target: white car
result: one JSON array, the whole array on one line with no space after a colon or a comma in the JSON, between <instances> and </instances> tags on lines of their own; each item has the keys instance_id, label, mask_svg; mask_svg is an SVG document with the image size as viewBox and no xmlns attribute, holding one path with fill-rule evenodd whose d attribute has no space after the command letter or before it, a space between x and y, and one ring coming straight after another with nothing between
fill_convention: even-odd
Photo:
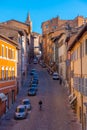
<instances>
[{"instance_id":1,"label":"white car","mask_svg":"<svg viewBox=\"0 0 87 130\"><path fill-rule=\"evenodd\" d=\"M27 110L31 110L31 104L29 99L24 99L23 98L22 103L26 108Z\"/></svg>"},{"instance_id":2,"label":"white car","mask_svg":"<svg viewBox=\"0 0 87 130\"><path fill-rule=\"evenodd\" d=\"M24 105L20 105L18 106L17 106L14 117L16 119L25 119L26 118L28 113L27 110Z\"/></svg>"},{"instance_id":3,"label":"white car","mask_svg":"<svg viewBox=\"0 0 87 130\"><path fill-rule=\"evenodd\" d=\"M58 80L59 78L59 76L57 72L54 72L53 74L53 78L54 80Z\"/></svg>"}]
</instances>

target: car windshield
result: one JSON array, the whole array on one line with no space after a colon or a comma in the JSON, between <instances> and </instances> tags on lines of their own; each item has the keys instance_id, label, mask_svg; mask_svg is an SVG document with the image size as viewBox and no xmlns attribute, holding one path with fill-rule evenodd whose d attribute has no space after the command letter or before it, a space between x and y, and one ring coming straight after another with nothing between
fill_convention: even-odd
<instances>
[{"instance_id":1,"label":"car windshield","mask_svg":"<svg viewBox=\"0 0 87 130\"><path fill-rule=\"evenodd\" d=\"M58 76L58 74L56 73L54 74L52 75L54 76Z\"/></svg>"},{"instance_id":2,"label":"car windshield","mask_svg":"<svg viewBox=\"0 0 87 130\"><path fill-rule=\"evenodd\" d=\"M37 81L35 80L33 80L32 84L36 84Z\"/></svg>"},{"instance_id":3,"label":"car windshield","mask_svg":"<svg viewBox=\"0 0 87 130\"><path fill-rule=\"evenodd\" d=\"M36 84L32 84L32 87L36 87L37 85Z\"/></svg>"},{"instance_id":4,"label":"car windshield","mask_svg":"<svg viewBox=\"0 0 87 130\"><path fill-rule=\"evenodd\" d=\"M27 105L27 104L31 103L28 101L24 101L23 104Z\"/></svg>"},{"instance_id":5,"label":"car windshield","mask_svg":"<svg viewBox=\"0 0 87 130\"><path fill-rule=\"evenodd\" d=\"M31 88L29 91L33 92L34 90L35 92L34 88Z\"/></svg>"},{"instance_id":6,"label":"car windshield","mask_svg":"<svg viewBox=\"0 0 87 130\"><path fill-rule=\"evenodd\" d=\"M37 70L33 69L30 71L34 72Z\"/></svg>"},{"instance_id":7,"label":"car windshield","mask_svg":"<svg viewBox=\"0 0 87 130\"><path fill-rule=\"evenodd\" d=\"M23 108L18 108L17 107L16 112L24 112L26 110Z\"/></svg>"}]
</instances>

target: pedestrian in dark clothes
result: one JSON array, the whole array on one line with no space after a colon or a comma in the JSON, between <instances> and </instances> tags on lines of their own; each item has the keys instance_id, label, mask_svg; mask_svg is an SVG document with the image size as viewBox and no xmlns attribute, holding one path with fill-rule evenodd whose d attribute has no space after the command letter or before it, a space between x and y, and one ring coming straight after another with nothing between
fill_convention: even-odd
<instances>
[{"instance_id":1,"label":"pedestrian in dark clothes","mask_svg":"<svg viewBox=\"0 0 87 130\"><path fill-rule=\"evenodd\" d=\"M39 103L40 111L42 108L42 101L40 99Z\"/></svg>"}]
</instances>

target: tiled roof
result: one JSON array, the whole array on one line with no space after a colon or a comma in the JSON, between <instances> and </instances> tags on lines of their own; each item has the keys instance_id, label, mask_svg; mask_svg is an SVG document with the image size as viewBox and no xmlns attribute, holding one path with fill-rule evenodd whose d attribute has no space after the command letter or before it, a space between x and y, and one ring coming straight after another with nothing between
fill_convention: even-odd
<instances>
[{"instance_id":1,"label":"tiled roof","mask_svg":"<svg viewBox=\"0 0 87 130\"><path fill-rule=\"evenodd\" d=\"M0 38L5 40L11 43L12 44L13 44L18 48L19 48L17 42L16 42L5 36L0 34Z\"/></svg>"},{"instance_id":2,"label":"tiled roof","mask_svg":"<svg viewBox=\"0 0 87 130\"><path fill-rule=\"evenodd\" d=\"M5 36L11 39L16 42L18 42L18 34L20 31L23 32L23 30L19 29L18 28L5 25L0 25L0 34Z\"/></svg>"},{"instance_id":3,"label":"tiled roof","mask_svg":"<svg viewBox=\"0 0 87 130\"><path fill-rule=\"evenodd\" d=\"M2 22L2 24L5 24L7 22L8 23L12 21L25 25L28 26L30 26L25 23L12 19L13 20L9 20L5 22Z\"/></svg>"},{"instance_id":4,"label":"tiled roof","mask_svg":"<svg viewBox=\"0 0 87 130\"><path fill-rule=\"evenodd\" d=\"M71 35L70 39L68 43L68 51L70 51L75 44L81 37L86 30L87 32L87 24L84 25L84 26L77 31L77 33L76 33L72 35Z\"/></svg>"}]
</instances>

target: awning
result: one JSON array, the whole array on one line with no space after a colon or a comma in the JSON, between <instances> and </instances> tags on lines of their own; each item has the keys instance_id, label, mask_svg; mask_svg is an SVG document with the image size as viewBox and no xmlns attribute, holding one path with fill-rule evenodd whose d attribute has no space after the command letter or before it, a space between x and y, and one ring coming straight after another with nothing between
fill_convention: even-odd
<instances>
[{"instance_id":1,"label":"awning","mask_svg":"<svg viewBox=\"0 0 87 130\"><path fill-rule=\"evenodd\" d=\"M71 105L77 98L75 95L70 102Z\"/></svg>"},{"instance_id":2,"label":"awning","mask_svg":"<svg viewBox=\"0 0 87 130\"><path fill-rule=\"evenodd\" d=\"M0 100L2 101L6 101L7 99L6 95L4 93L0 93Z\"/></svg>"}]
</instances>

